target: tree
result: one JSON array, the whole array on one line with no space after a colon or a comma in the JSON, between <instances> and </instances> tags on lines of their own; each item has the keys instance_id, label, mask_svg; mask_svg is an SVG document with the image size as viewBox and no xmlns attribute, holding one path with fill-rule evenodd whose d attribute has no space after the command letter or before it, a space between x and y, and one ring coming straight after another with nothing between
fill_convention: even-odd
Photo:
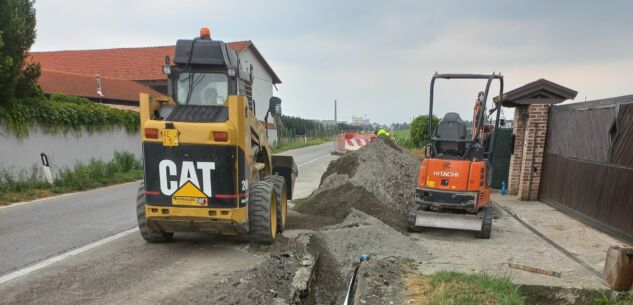
<instances>
[{"instance_id":1,"label":"tree","mask_svg":"<svg viewBox=\"0 0 633 305\"><path fill-rule=\"evenodd\" d=\"M431 142L431 137L428 131L428 115L422 115L415 118L411 124L410 133L410 137L413 143L417 147L422 147L427 144ZM439 121L439 119L433 114L432 122L433 129L434 131Z\"/></svg>"},{"instance_id":2,"label":"tree","mask_svg":"<svg viewBox=\"0 0 633 305\"><path fill-rule=\"evenodd\" d=\"M25 58L36 37L35 24L36 26L36 16L34 6L34 0L2 0L0 3L0 102L6 101L15 97L32 96L38 94L40 91L36 81L40 74L40 64L25 62Z\"/></svg>"}]
</instances>

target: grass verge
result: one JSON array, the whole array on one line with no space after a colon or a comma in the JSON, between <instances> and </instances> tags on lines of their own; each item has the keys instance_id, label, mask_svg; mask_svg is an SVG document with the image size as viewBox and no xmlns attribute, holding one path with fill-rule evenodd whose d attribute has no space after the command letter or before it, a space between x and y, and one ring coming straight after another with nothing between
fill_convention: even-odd
<instances>
[{"instance_id":1,"label":"grass verge","mask_svg":"<svg viewBox=\"0 0 633 305\"><path fill-rule=\"evenodd\" d=\"M334 140L330 137L324 137L320 138L311 138L307 140L307 142L298 141L287 143L283 143L273 147L273 153L278 153L293 149L294 149L316 145L317 145L333 141Z\"/></svg>"},{"instance_id":2,"label":"grass verge","mask_svg":"<svg viewBox=\"0 0 633 305\"><path fill-rule=\"evenodd\" d=\"M619 298L620 299L614 300L610 300L609 298L605 297L604 296L599 298L595 299L595 305L633 305L633 296L628 295L624 295Z\"/></svg>"},{"instance_id":3,"label":"grass verge","mask_svg":"<svg viewBox=\"0 0 633 305\"><path fill-rule=\"evenodd\" d=\"M407 278L408 299L413 300L410 304L440 305L476 305L480 304L491 305L525 305L524 297L518 291L518 285L513 284L508 278L499 277L495 277L483 274L467 274L442 271L428 276L412 275Z\"/></svg>"},{"instance_id":4,"label":"grass verge","mask_svg":"<svg viewBox=\"0 0 633 305\"><path fill-rule=\"evenodd\" d=\"M550 292L543 292L536 296L522 289L520 285L514 284L506 277L500 277L483 274L468 274L445 271L441 271L430 275L418 275L410 274L406 276L405 281L407 293L407 304L416 305L473 305L477 304L492 305L525 305L558 304L558 296L554 292L555 299L549 299ZM575 304L604 305L633 305L633 297L625 293L611 298L603 296L594 299L590 296L578 295Z\"/></svg>"},{"instance_id":5,"label":"grass verge","mask_svg":"<svg viewBox=\"0 0 633 305\"><path fill-rule=\"evenodd\" d=\"M113 160L106 162L98 160L92 160L85 164L77 164L72 169L64 168L57 172L52 186L46 182L39 167L33 167L30 171L21 173L16 175L5 169L0 169L0 205L7 205L11 203L31 200L69 192L78 191L115 184L134 181L143 178L143 165L132 153L124 152L116 152Z\"/></svg>"}]
</instances>

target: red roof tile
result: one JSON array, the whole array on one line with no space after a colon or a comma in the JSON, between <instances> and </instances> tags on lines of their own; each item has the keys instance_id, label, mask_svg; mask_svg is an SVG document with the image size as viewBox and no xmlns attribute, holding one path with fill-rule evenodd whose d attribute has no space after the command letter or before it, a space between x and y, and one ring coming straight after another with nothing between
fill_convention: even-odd
<instances>
[{"instance_id":1,"label":"red roof tile","mask_svg":"<svg viewBox=\"0 0 633 305\"><path fill-rule=\"evenodd\" d=\"M54 51L48 52L33 52L30 54L33 60L39 62L42 69L67 72L71 73L87 75L99 75L127 80L162 80L166 78L162 71L162 66L164 63L164 57L168 55L173 58L175 46L163 46L161 47L133 48L107 49L97 50Z\"/></svg>"},{"instance_id":2,"label":"red roof tile","mask_svg":"<svg viewBox=\"0 0 633 305\"><path fill-rule=\"evenodd\" d=\"M38 82L44 92L49 94L58 93L62 93L68 95L84 97L90 98L138 102L140 92L147 93L154 97L159 97L163 94L142 85L134 81L101 76L101 85L103 96L97 95L97 86L96 75L93 76L47 70L43 70Z\"/></svg>"},{"instance_id":3,"label":"red roof tile","mask_svg":"<svg viewBox=\"0 0 633 305\"><path fill-rule=\"evenodd\" d=\"M167 78L162 72L165 56L169 55L173 60L174 56L175 46L167 46L89 50L79 50L36 52L30 54L32 60L40 63L42 69L88 75L98 75L127 80L163 80ZM239 52L252 45L255 53L272 75L274 83L281 83L279 79L251 41L228 42L230 47Z\"/></svg>"}]
</instances>

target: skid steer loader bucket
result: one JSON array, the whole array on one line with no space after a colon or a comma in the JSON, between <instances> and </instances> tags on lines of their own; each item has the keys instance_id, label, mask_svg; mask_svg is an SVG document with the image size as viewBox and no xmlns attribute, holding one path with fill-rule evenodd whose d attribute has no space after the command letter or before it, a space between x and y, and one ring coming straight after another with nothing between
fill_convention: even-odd
<instances>
[{"instance_id":1,"label":"skid steer loader bucket","mask_svg":"<svg viewBox=\"0 0 633 305\"><path fill-rule=\"evenodd\" d=\"M274 155L271 157L272 161L273 173L277 175L283 176L285 178L287 193L287 198L291 200L293 198L294 186L296 178L298 174L298 168L292 156L286 156Z\"/></svg>"}]
</instances>

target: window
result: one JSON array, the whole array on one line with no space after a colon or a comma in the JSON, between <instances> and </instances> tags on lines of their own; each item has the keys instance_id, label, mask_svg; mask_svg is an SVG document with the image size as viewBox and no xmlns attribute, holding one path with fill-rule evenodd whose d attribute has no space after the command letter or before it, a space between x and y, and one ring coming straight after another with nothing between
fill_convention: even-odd
<instances>
[{"instance_id":1,"label":"window","mask_svg":"<svg viewBox=\"0 0 633 305\"><path fill-rule=\"evenodd\" d=\"M178 77L177 88L177 100L178 104L199 105L223 105L228 96L228 77L226 74L218 73L204 73L188 72L186 73L181 73Z\"/></svg>"}]
</instances>

